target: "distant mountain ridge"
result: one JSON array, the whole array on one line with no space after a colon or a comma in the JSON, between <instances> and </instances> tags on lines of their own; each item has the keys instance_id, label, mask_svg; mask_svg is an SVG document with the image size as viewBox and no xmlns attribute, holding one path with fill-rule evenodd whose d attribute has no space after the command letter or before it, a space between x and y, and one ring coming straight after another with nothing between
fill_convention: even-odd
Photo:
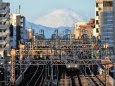
<instances>
[{"instance_id":1,"label":"distant mountain ridge","mask_svg":"<svg viewBox=\"0 0 115 86\"><path fill-rule=\"evenodd\" d=\"M72 29L72 27L59 27L55 28L39 25L41 24L36 24L26 21L26 28L31 28L35 30L35 34L38 33L38 35L40 30L44 30L44 33L46 38L50 38L52 34L53 34L56 29L58 30L60 35L62 35L65 30L68 30L69 32L70 33Z\"/></svg>"},{"instance_id":2,"label":"distant mountain ridge","mask_svg":"<svg viewBox=\"0 0 115 86\"><path fill-rule=\"evenodd\" d=\"M46 14L46 15L39 18L35 18L37 19L33 22L35 23L33 23L26 21L26 27L35 29L35 33L39 33L39 32L41 29L44 30L45 37L50 38L52 34L53 34L56 29L59 31L60 35L64 34L64 32L65 30L69 32L70 33L72 29L72 27L73 27L75 23L80 21L80 22L84 20L81 15L74 11L75 10L69 9L56 9L52 11Z\"/></svg>"}]
</instances>

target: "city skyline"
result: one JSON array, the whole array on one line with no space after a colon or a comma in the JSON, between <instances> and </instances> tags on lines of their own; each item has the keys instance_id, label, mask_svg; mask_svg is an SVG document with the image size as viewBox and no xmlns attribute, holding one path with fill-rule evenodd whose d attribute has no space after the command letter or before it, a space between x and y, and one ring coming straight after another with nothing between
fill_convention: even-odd
<instances>
[{"instance_id":1,"label":"city skyline","mask_svg":"<svg viewBox=\"0 0 115 86\"><path fill-rule=\"evenodd\" d=\"M89 0L87 1L83 0L77 1L79 0L71 0L73 1L69 0L68 1L66 0L51 0L47 2L44 0L33 0L35 1L29 0L31 1L25 0L4 0L2 1L9 2L10 2L11 13L14 12L16 12L17 11L18 13L18 5L21 5L21 15L22 13L25 17L26 15L26 19L32 22L35 21L36 18L38 18L42 17L47 14L53 10L58 9L71 9L75 11L77 13L88 19L93 17L94 19L94 9L95 5L94 4L95 0ZM89 16L90 14L90 18Z\"/></svg>"},{"instance_id":2,"label":"city skyline","mask_svg":"<svg viewBox=\"0 0 115 86\"><path fill-rule=\"evenodd\" d=\"M115 0L0 0L0 86L115 86L115 75L114 77L115 71L115 34Z\"/></svg>"}]
</instances>

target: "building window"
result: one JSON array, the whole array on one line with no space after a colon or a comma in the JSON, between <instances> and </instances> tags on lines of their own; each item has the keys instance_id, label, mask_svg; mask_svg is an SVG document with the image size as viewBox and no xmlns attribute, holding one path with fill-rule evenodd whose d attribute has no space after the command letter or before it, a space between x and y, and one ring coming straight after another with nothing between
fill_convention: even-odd
<instances>
[{"instance_id":1,"label":"building window","mask_svg":"<svg viewBox=\"0 0 115 86\"><path fill-rule=\"evenodd\" d=\"M0 22L0 25L2 25L2 22Z\"/></svg>"},{"instance_id":2,"label":"building window","mask_svg":"<svg viewBox=\"0 0 115 86\"><path fill-rule=\"evenodd\" d=\"M93 25L92 27L94 30L95 26L95 25Z\"/></svg>"},{"instance_id":3,"label":"building window","mask_svg":"<svg viewBox=\"0 0 115 86\"><path fill-rule=\"evenodd\" d=\"M2 45L0 45L0 48L2 48Z\"/></svg>"},{"instance_id":4,"label":"building window","mask_svg":"<svg viewBox=\"0 0 115 86\"><path fill-rule=\"evenodd\" d=\"M1 15L0 13L0 17L3 17L2 13Z\"/></svg>"},{"instance_id":5,"label":"building window","mask_svg":"<svg viewBox=\"0 0 115 86\"><path fill-rule=\"evenodd\" d=\"M99 12L97 10L96 12L96 16L99 16Z\"/></svg>"},{"instance_id":6,"label":"building window","mask_svg":"<svg viewBox=\"0 0 115 86\"><path fill-rule=\"evenodd\" d=\"M0 40L2 40L2 37L0 37Z\"/></svg>"},{"instance_id":7,"label":"building window","mask_svg":"<svg viewBox=\"0 0 115 86\"><path fill-rule=\"evenodd\" d=\"M10 35L12 38L13 34L13 25L11 23L10 28Z\"/></svg>"},{"instance_id":8,"label":"building window","mask_svg":"<svg viewBox=\"0 0 115 86\"><path fill-rule=\"evenodd\" d=\"M100 32L99 31L97 27L96 29L96 33Z\"/></svg>"},{"instance_id":9,"label":"building window","mask_svg":"<svg viewBox=\"0 0 115 86\"><path fill-rule=\"evenodd\" d=\"M96 7L98 7L98 3L96 3Z\"/></svg>"},{"instance_id":10,"label":"building window","mask_svg":"<svg viewBox=\"0 0 115 86\"><path fill-rule=\"evenodd\" d=\"M101 10L101 8L98 8L98 10Z\"/></svg>"},{"instance_id":11,"label":"building window","mask_svg":"<svg viewBox=\"0 0 115 86\"><path fill-rule=\"evenodd\" d=\"M99 24L99 20L96 20L96 24Z\"/></svg>"},{"instance_id":12,"label":"building window","mask_svg":"<svg viewBox=\"0 0 115 86\"><path fill-rule=\"evenodd\" d=\"M113 6L113 5L112 1L104 1L103 4L104 7L110 6L109 7Z\"/></svg>"},{"instance_id":13,"label":"building window","mask_svg":"<svg viewBox=\"0 0 115 86\"><path fill-rule=\"evenodd\" d=\"M0 29L0 32L4 31Z\"/></svg>"}]
</instances>

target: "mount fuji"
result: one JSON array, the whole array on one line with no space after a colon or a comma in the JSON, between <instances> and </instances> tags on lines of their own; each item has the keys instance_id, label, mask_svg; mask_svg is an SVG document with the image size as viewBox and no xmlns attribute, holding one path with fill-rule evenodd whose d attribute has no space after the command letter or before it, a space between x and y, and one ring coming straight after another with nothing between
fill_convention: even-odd
<instances>
[{"instance_id":1,"label":"mount fuji","mask_svg":"<svg viewBox=\"0 0 115 86\"><path fill-rule=\"evenodd\" d=\"M70 33L72 29L72 28L76 22L83 21L83 20L82 16L75 12L75 11L68 9L58 9L51 11L51 12L44 16L36 19L33 23L26 21L26 27L30 28L31 27L35 30L36 34L37 32L38 34L41 29L45 31L44 32L46 38L50 38L52 34L53 34L56 29L58 30L60 34L63 34L64 31L68 31Z\"/></svg>"},{"instance_id":2,"label":"mount fuji","mask_svg":"<svg viewBox=\"0 0 115 86\"><path fill-rule=\"evenodd\" d=\"M36 24L38 24L49 27L54 27L52 28L57 27L55 28L60 27L72 27L76 22L83 21L83 17L79 14L71 9L56 9L50 12L46 15L36 19L34 22Z\"/></svg>"}]
</instances>

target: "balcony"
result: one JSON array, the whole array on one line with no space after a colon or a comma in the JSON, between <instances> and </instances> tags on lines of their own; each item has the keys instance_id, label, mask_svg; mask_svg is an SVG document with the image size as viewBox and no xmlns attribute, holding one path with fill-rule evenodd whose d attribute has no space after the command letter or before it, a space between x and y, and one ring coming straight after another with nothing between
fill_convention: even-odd
<instances>
[{"instance_id":1,"label":"balcony","mask_svg":"<svg viewBox=\"0 0 115 86\"><path fill-rule=\"evenodd\" d=\"M0 17L0 21L5 21L9 19L10 17L8 13L5 17L1 16L3 17Z\"/></svg>"},{"instance_id":2,"label":"balcony","mask_svg":"<svg viewBox=\"0 0 115 86\"><path fill-rule=\"evenodd\" d=\"M5 7L9 7L10 5L10 3L3 2L2 5L3 9Z\"/></svg>"},{"instance_id":3,"label":"balcony","mask_svg":"<svg viewBox=\"0 0 115 86\"><path fill-rule=\"evenodd\" d=\"M0 37L5 37L9 34L7 32L0 32Z\"/></svg>"},{"instance_id":4,"label":"balcony","mask_svg":"<svg viewBox=\"0 0 115 86\"><path fill-rule=\"evenodd\" d=\"M0 29L3 29L1 30L9 28L11 26L8 24L4 25L0 25Z\"/></svg>"},{"instance_id":5,"label":"balcony","mask_svg":"<svg viewBox=\"0 0 115 86\"><path fill-rule=\"evenodd\" d=\"M4 40L0 40L0 45L4 45L8 42Z\"/></svg>"},{"instance_id":6,"label":"balcony","mask_svg":"<svg viewBox=\"0 0 115 86\"><path fill-rule=\"evenodd\" d=\"M9 44L7 43L3 44L0 44L0 50L5 50L3 49L8 50L9 48Z\"/></svg>"},{"instance_id":7,"label":"balcony","mask_svg":"<svg viewBox=\"0 0 115 86\"><path fill-rule=\"evenodd\" d=\"M11 8L7 7L4 9L5 8L0 9L0 14L5 14L10 13L10 9Z\"/></svg>"},{"instance_id":8,"label":"balcony","mask_svg":"<svg viewBox=\"0 0 115 86\"><path fill-rule=\"evenodd\" d=\"M10 39L8 35L0 38L0 42L1 42L5 41L10 42Z\"/></svg>"}]
</instances>

